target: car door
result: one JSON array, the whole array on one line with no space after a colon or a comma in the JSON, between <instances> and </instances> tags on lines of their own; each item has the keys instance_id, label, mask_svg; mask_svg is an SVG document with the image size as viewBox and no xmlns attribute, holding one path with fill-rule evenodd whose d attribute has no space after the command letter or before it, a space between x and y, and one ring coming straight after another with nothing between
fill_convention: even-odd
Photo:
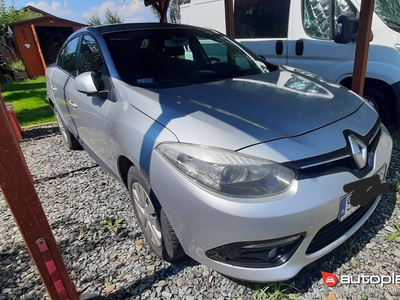
<instances>
[{"instance_id":1,"label":"car door","mask_svg":"<svg viewBox=\"0 0 400 300\"><path fill-rule=\"evenodd\" d=\"M109 147L107 135L107 112L112 102L107 98L108 94L87 95L76 90L75 86L70 86L66 92L67 103L73 119L76 125L80 140L85 148L96 160L100 164L104 167L109 158ZM102 79L105 85L109 87L110 83L107 68L104 63L100 49L98 44L93 36L87 34L82 37L79 49L77 64L78 76L83 73L88 72L93 72Z\"/></svg>"},{"instance_id":2,"label":"car door","mask_svg":"<svg viewBox=\"0 0 400 300\"><path fill-rule=\"evenodd\" d=\"M288 36L289 16L291 0L234 0L234 6L235 32L235 39L250 49L255 53L262 55L270 62L278 64L287 64L287 50Z\"/></svg>"},{"instance_id":3,"label":"car door","mask_svg":"<svg viewBox=\"0 0 400 300\"><path fill-rule=\"evenodd\" d=\"M76 72L76 64L77 54L76 52L80 37L77 37L66 43L61 50L59 55L57 59L57 67L53 71L50 77L50 84L53 95L54 103L59 112L61 117L68 128L76 137L77 135L77 129L75 124L71 116L70 112L65 96L65 91L68 85L69 87L72 81L73 83Z\"/></svg>"},{"instance_id":4,"label":"car door","mask_svg":"<svg viewBox=\"0 0 400 300\"><path fill-rule=\"evenodd\" d=\"M346 73L352 72L356 43L340 44L334 42L333 37L335 33L336 21L340 14L349 12L353 12L355 16L358 15L357 9L347 0L304 0L300 1L296 1L292 17L293 21L289 31L288 54L288 65L318 74L335 82Z\"/></svg>"}]
</instances>

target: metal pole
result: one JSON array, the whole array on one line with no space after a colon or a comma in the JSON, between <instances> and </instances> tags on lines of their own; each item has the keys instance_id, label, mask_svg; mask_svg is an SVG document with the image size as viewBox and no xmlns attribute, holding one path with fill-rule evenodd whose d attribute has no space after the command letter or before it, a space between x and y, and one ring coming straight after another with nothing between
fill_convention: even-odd
<instances>
[{"instance_id":1,"label":"metal pole","mask_svg":"<svg viewBox=\"0 0 400 300\"><path fill-rule=\"evenodd\" d=\"M365 83L366 70L368 57L370 37L371 31L373 10L374 6L374 0L362 0L361 5L360 15L358 29L356 47L353 75L352 85L351 89L362 97Z\"/></svg>"},{"instance_id":2,"label":"metal pole","mask_svg":"<svg viewBox=\"0 0 400 300\"><path fill-rule=\"evenodd\" d=\"M0 92L0 186L5 199L18 226L31 256L38 270L44 284L51 299L58 300L64 300L66 299L75 300L79 299L78 294L69 276L46 217L42 206L35 189L31 175L17 140L8 119L5 104Z\"/></svg>"}]
</instances>

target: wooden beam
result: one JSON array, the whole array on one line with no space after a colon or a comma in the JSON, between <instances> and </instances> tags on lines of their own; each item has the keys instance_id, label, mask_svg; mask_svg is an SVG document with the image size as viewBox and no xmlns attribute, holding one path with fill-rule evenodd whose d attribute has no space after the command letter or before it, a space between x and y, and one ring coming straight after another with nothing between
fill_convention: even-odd
<instances>
[{"instance_id":1,"label":"wooden beam","mask_svg":"<svg viewBox=\"0 0 400 300\"><path fill-rule=\"evenodd\" d=\"M43 54L43 53L39 40L36 30L35 25L33 25L32 23L31 28L34 38L38 51L39 56L43 67L43 74L44 74L47 67Z\"/></svg>"},{"instance_id":2,"label":"wooden beam","mask_svg":"<svg viewBox=\"0 0 400 300\"><path fill-rule=\"evenodd\" d=\"M371 32L372 20L374 5L374 0L361 0L361 6L358 29L355 56L353 75L352 86L353 91L361 96L363 95L364 88L369 48L370 36Z\"/></svg>"},{"instance_id":3,"label":"wooden beam","mask_svg":"<svg viewBox=\"0 0 400 300\"><path fill-rule=\"evenodd\" d=\"M225 8L225 13L226 31L226 35L231 38L233 39L235 38L234 19L234 15L233 0L224 0Z\"/></svg>"},{"instance_id":4,"label":"wooden beam","mask_svg":"<svg viewBox=\"0 0 400 300\"><path fill-rule=\"evenodd\" d=\"M41 278L51 299L58 300L75 300L79 299L78 294L69 276L66 268L51 230L47 219L33 183L32 177L8 119L4 101L0 92L0 186L7 204L17 224L31 256L39 272Z\"/></svg>"}]
</instances>

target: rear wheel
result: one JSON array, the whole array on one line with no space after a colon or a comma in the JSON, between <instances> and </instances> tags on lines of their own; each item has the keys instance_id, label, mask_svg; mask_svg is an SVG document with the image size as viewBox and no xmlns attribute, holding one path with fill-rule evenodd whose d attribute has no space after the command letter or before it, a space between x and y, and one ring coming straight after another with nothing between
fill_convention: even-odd
<instances>
[{"instance_id":1,"label":"rear wheel","mask_svg":"<svg viewBox=\"0 0 400 300\"><path fill-rule=\"evenodd\" d=\"M68 149L75 150L79 150L83 148L74 136L65 125L62 120L56 107L54 107L54 112L58 126L60 130L64 142Z\"/></svg>"},{"instance_id":2,"label":"rear wheel","mask_svg":"<svg viewBox=\"0 0 400 300\"><path fill-rule=\"evenodd\" d=\"M185 253L163 209L151 189L151 186L148 177L140 171L134 166L129 169L128 176L128 184L130 199L134 208L135 214L146 240L154 252L160 257L167 261L171 262L183 257Z\"/></svg>"}]
</instances>

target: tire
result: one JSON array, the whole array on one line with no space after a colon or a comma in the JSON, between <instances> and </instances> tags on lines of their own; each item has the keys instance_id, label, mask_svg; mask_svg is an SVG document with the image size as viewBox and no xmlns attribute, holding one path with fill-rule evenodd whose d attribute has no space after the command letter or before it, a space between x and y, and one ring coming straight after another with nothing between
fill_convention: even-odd
<instances>
[{"instance_id":1,"label":"tire","mask_svg":"<svg viewBox=\"0 0 400 300\"><path fill-rule=\"evenodd\" d=\"M54 107L54 112L57 122L59 128L64 142L67 148L71 150L79 150L83 148L74 136L65 125L62 120L56 107Z\"/></svg>"},{"instance_id":2,"label":"tire","mask_svg":"<svg viewBox=\"0 0 400 300\"><path fill-rule=\"evenodd\" d=\"M133 165L129 170L127 179L130 199L133 206L136 217L148 244L157 255L167 261L173 262L186 255L164 211L156 197L152 191L149 179L144 173L140 171Z\"/></svg>"},{"instance_id":3,"label":"tire","mask_svg":"<svg viewBox=\"0 0 400 300\"><path fill-rule=\"evenodd\" d=\"M10 75L6 74L3 74L3 75L5 79L4 85L5 84L11 84L9 85L13 84L13 79Z\"/></svg>"},{"instance_id":4,"label":"tire","mask_svg":"<svg viewBox=\"0 0 400 300\"><path fill-rule=\"evenodd\" d=\"M383 92L378 89L377 89L373 87L367 86L364 89L364 98L365 98L371 101L378 113L382 122L386 125L390 124L392 120L391 111L391 107L390 103L386 98Z\"/></svg>"}]
</instances>

